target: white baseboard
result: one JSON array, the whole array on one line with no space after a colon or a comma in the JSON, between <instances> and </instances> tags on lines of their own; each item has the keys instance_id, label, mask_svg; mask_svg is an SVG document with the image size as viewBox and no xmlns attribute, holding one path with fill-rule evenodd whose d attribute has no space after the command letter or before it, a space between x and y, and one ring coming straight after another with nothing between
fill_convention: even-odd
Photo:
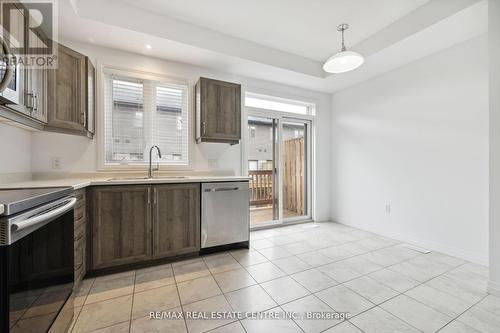
<instances>
[{"instance_id":1,"label":"white baseboard","mask_svg":"<svg viewBox=\"0 0 500 333\"><path fill-rule=\"evenodd\" d=\"M496 296L500 297L500 283L494 282L490 280L489 282L488 280L487 291L487 292L495 296Z\"/></svg>"},{"instance_id":2,"label":"white baseboard","mask_svg":"<svg viewBox=\"0 0 500 333\"><path fill-rule=\"evenodd\" d=\"M370 228L365 226L361 226L345 223L337 222L352 227L368 231L383 236L412 244L422 248L424 248L439 252L453 256L475 263L487 266L489 266L489 260L488 262L489 254L487 253L480 253L473 251L468 251L441 243L418 238L408 235L397 233L387 232L383 232L374 228Z\"/></svg>"}]
</instances>

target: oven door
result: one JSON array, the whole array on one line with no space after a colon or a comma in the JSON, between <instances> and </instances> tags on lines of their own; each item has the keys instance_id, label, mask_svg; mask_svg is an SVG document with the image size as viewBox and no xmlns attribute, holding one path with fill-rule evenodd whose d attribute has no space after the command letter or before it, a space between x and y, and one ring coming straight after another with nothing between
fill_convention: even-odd
<instances>
[{"instance_id":1,"label":"oven door","mask_svg":"<svg viewBox=\"0 0 500 333\"><path fill-rule=\"evenodd\" d=\"M74 226L74 207L67 202L56 207L52 207L48 210L35 212L28 218L22 220L18 223L9 221L7 225L12 232L11 245L0 246L0 294L1 300L0 311L0 332L48 332L55 321L61 317L69 322L71 318L59 314L72 292L74 281L74 256L73 252ZM58 215L53 213L51 218L46 219L55 209L59 209ZM65 327L65 324L57 323L58 327Z\"/></svg>"}]
</instances>

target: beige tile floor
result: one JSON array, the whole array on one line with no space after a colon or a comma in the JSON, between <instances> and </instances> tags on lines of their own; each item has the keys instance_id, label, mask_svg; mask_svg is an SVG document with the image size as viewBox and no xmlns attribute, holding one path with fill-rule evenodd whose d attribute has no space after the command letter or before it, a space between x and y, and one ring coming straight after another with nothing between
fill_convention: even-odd
<instances>
[{"instance_id":1,"label":"beige tile floor","mask_svg":"<svg viewBox=\"0 0 500 333\"><path fill-rule=\"evenodd\" d=\"M353 332L441 332L445 333L468 332L500 332L500 299L486 294L487 268L436 252L425 254L409 249L397 241L335 223L297 225L251 232L251 250L239 250L215 254L176 263L85 280L76 297L75 317L72 332L120 333L125 332L208 332L219 333L248 332L326 332L330 333ZM181 314L222 313L235 311L273 314L296 313L297 317L280 319L224 318L203 319L183 316ZM337 318L323 318L309 319L298 316L307 312L322 313L349 312L348 321ZM178 319L150 319L149 315L153 310L179 314Z\"/></svg>"}]
</instances>

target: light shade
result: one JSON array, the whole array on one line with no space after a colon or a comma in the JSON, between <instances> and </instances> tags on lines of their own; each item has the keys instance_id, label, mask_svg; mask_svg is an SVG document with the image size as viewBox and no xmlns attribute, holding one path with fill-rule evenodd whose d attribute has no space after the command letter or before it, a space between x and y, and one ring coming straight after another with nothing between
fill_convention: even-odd
<instances>
[{"instance_id":1,"label":"light shade","mask_svg":"<svg viewBox=\"0 0 500 333\"><path fill-rule=\"evenodd\" d=\"M356 52L352 51L343 51L336 54L331 57L324 63L323 68L326 72L333 73L342 73L347 72L353 70L357 68L363 64L364 60L363 56Z\"/></svg>"}]
</instances>

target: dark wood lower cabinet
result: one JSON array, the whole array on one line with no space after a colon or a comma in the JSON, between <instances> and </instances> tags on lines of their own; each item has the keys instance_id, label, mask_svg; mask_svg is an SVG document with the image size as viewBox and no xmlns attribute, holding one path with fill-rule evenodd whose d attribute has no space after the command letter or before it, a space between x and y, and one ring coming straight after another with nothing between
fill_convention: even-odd
<instances>
[{"instance_id":1,"label":"dark wood lower cabinet","mask_svg":"<svg viewBox=\"0 0 500 333\"><path fill-rule=\"evenodd\" d=\"M92 235L92 270L139 262L150 259L151 255L151 186L136 185L132 186L101 186L91 189Z\"/></svg>"},{"instance_id":2,"label":"dark wood lower cabinet","mask_svg":"<svg viewBox=\"0 0 500 333\"><path fill-rule=\"evenodd\" d=\"M190 254L198 253L200 246L200 183L184 183L183 184L95 186L89 191L90 199L89 215L91 220L91 236L88 242L92 247L89 255L91 271L104 270L120 266L131 266L131 264L143 264L150 261Z\"/></svg>"},{"instance_id":3,"label":"dark wood lower cabinet","mask_svg":"<svg viewBox=\"0 0 500 333\"><path fill-rule=\"evenodd\" d=\"M86 231L87 227L86 218L86 194L85 189L81 189L74 192L74 196L77 200L74 210L74 267L75 287L77 287L83 279L86 273Z\"/></svg>"},{"instance_id":4,"label":"dark wood lower cabinet","mask_svg":"<svg viewBox=\"0 0 500 333\"><path fill-rule=\"evenodd\" d=\"M153 187L154 202L153 209L153 256L156 258L174 256L199 251L200 247L200 183L187 183L185 184L174 184L158 185Z\"/></svg>"}]
</instances>

